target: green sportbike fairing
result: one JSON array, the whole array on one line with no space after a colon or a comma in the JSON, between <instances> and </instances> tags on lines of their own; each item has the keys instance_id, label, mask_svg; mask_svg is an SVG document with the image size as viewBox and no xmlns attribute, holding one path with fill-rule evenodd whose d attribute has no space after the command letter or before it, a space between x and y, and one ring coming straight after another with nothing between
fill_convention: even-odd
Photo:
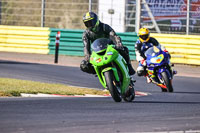
<instances>
[{"instance_id":1,"label":"green sportbike fairing","mask_svg":"<svg viewBox=\"0 0 200 133\"><path fill-rule=\"evenodd\" d=\"M90 62L93 66L99 79L99 80L103 87L108 89L111 95L115 102L121 102L121 101L123 97L124 101L130 102L134 100L135 96L134 83L130 78L129 74L129 70L127 64L125 60L114 47L116 45L112 45L111 41L105 38L101 38L96 40L92 43L92 53L90 58Z\"/></svg>"}]
</instances>

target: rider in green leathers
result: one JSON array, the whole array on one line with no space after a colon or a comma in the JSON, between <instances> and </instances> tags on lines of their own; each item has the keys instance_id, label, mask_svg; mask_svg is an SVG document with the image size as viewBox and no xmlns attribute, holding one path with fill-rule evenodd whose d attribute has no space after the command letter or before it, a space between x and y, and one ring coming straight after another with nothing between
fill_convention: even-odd
<instances>
[{"instance_id":1,"label":"rider in green leathers","mask_svg":"<svg viewBox=\"0 0 200 133\"><path fill-rule=\"evenodd\" d=\"M122 45L121 39L110 26L101 22L98 17L94 12L87 12L83 17L83 21L85 25L87 28L84 32L82 38L84 46L84 51L85 59L81 62L80 67L82 71L95 74L95 72L92 66L89 62L90 57L91 53L91 43L95 40L99 38L107 38L111 40L113 44L117 45L116 46L116 49L123 57L126 61L129 69L129 72L130 76L131 76L135 74L135 71L132 66L131 63L129 55L129 51L128 48Z\"/></svg>"}]
</instances>

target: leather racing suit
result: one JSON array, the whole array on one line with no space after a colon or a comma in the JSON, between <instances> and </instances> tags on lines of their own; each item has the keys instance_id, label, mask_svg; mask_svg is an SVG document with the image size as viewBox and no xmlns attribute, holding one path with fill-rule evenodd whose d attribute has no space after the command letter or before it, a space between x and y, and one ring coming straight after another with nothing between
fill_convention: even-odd
<instances>
[{"instance_id":1,"label":"leather racing suit","mask_svg":"<svg viewBox=\"0 0 200 133\"><path fill-rule=\"evenodd\" d=\"M88 29L85 30L82 37L83 42L84 46L84 50L85 60L82 61L80 66L82 71L90 73L95 73L89 62L89 60L91 53L91 43L97 39L100 38L107 38L111 40L116 46L116 48L126 61L129 69L129 74L131 75L135 74L135 70L132 67L129 55L129 51L128 48L122 45L121 39L110 26L101 22L100 23L96 32L91 31Z\"/></svg>"},{"instance_id":2,"label":"leather racing suit","mask_svg":"<svg viewBox=\"0 0 200 133\"><path fill-rule=\"evenodd\" d=\"M146 58L144 54L146 50L150 48L151 47L156 46L160 46L160 45L156 39L152 37L150 37L150 39L146 42L141 42L139 39L137 40L135 45L136 59L139 63L139 65L137 69L137 72L138 76L144 76L146 73L146 67L145 63L142 62L145 62Z\"/></svg>"}]
</instances>

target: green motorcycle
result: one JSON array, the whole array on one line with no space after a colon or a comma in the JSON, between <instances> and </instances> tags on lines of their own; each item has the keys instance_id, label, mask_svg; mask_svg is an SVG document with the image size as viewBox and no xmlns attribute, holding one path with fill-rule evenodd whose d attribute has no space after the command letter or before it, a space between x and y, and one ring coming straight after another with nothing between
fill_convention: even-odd
<instances>
[{"instance_id":1,"label":"green motorcycle","mask_svg":"<svg viewBox=\"0 0 200 133\"><path fill-rule=\"evenodd\" d=\"M134 83L130 78L129 74L129 70L127 64L125 60L119 53L115 48L115 45L109 44L112 42L108 39L104 38L101 38L94 41L91 46L92 50L92 53L90 58L90 62L93 66L95 70L100 82L104 88L108 89L111 95L115 102L121 102L123 97L125 102L130 102L134 100L135 96Z\"/></svg>"}]
</instances>

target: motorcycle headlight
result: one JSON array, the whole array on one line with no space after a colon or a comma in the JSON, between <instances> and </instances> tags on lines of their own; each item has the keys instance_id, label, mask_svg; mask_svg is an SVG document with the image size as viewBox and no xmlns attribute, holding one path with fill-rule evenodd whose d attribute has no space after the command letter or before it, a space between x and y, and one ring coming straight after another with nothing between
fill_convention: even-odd
<instances>
[{"instance_id":1,"label":"motorcycle headlight","mask_svg":"<svg viewBox=\"0 0 200 133\"><path fill-rule=\"evenodd\" d=\"M98 63L102 61L102 60L103 59L99 58L95 61Z\"/></svg>"},{"instance_id":2,"label":"motorcycle headlight","mask_svg":"<svg viewBox=\"0 0 200 133\"><path fill-rule=\"evenodd\" d=\"M160 55L151 59L151 62L154 63L159 63L164 59L164 55L162 54L160 54Z\"/></svg>"},{"instance_id":3,"label":"motorcycle headlight","mask_svg":"<svg viewBox=\"0 0 200 133\"><path fill-rule=\"evenodd\" d=\"M156 63L157 59L157 57L153 58L151 60L152 63Z\"/></svg>"}]
</instances>

